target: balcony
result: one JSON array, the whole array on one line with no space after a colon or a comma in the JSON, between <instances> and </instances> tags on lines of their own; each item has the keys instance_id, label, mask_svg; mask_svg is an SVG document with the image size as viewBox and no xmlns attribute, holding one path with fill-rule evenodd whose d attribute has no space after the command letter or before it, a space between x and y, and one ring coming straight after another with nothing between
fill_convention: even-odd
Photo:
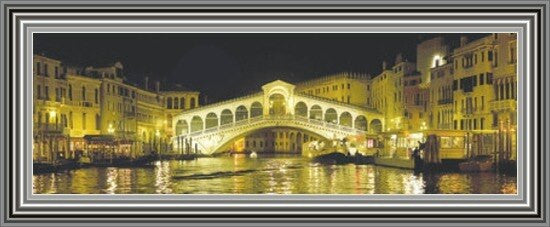
<instances>
[{"instance_id":1,"label":"balcony","mask_svg":"<svg viewBox=\"0 0 550 227\"><path fill-rule=\"evenodd\" d=\"M505 100L499 100L491 101L490 104L490 109L493 111L512 110L517 110L517 101L514 99L509 99Z\"/></svg>"},{"instance_id":2,"label":"balcony","mask_svg":"<svg viewBox=\"0 0 550 227\"><path fill-rule=\"evenodd\" d=\"M39 124L35 123L34 122L33 129L35 135L43 133L46 134L69 134L69 130L61 124L47 123L43 123Z\"/></svg>"}]
</instances>

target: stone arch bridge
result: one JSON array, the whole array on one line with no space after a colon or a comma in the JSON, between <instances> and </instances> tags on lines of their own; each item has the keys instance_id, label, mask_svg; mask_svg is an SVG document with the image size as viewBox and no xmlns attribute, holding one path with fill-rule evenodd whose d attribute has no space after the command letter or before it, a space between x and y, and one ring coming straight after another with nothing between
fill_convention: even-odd
<instances>
[{"instance_id":1,"label":"stone arch bridge","mask_svg":"<svg viewBox=\"0 0 550 227\"><path fill-rule=\"evenodd\" d=\"M294 92L295 86L283 81L278 80L261 86L263 91L252 95L237 98L185 111L175 116L173 120L173 129L176 135L171 139L174 151L183 153L198 152L205 154L212 154L226 147L233 141L238 138L258 130L266 128L281 127L295 128L316 134L325 139L341 139L346 137L360 134L381 132L384 127L384 119L382 114L371 108L357 106L314 96Z\"/></svg>"}]
</instances>

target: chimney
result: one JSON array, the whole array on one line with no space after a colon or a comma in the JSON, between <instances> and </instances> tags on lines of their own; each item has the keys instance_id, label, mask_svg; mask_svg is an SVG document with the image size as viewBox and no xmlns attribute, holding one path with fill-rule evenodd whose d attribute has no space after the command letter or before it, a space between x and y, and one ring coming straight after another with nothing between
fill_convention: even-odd
<instances>
[{"instance_id":1,"label":"chimney","mask_svg":"<svg viewBox=\"0 0 550 227\"><path fill-rule=\"evenodd\" d=\"M386 70L387 68L387 62L385 61L383 61L382 66L382 70Z\"/></svg>"},{"instance_id":2,"label":"chimney","mask_svg":"<svg viewBox=\"0 0 550 227\"><path fill-rule=\"evenodd\" d=\"M144 79L144 89L147 90L148 90L148 86L149 78L146 76Z\"/></svg>"},{"instance_id":3,"label":"chimney","mask_svg":"<svg viewBox=\"0 0 550 227\"><path fill-rule=\"evenodd\" d=\"M156 84L155 89L158 94L160 91L160 82L158 81L156 81L156 82L155 86Z\"/></svg>"},{"instance_id":4,"label":"chimney","mask_svg":"<svg viewBox=\"0 0 550 227\"><path fill-rule=\"evenodd\" d=\"M460 39L460 46L463 46L467 44L468 40L469 39L465 36L461 36Z\"/></svg>"}]
</instances>

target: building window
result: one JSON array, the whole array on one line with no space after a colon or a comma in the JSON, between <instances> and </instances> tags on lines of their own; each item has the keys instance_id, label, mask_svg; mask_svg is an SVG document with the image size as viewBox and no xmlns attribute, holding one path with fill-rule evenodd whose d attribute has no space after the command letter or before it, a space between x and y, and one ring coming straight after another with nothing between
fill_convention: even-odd
<instances>
[{"instance_id":1,"label":"building window","mask_svg":"<svg viewBox=\"0 0 550 227\"><path fill-rule=\"evenodd\" d=\"M82 87L82 97L83 101L86 101L86 89L83 85Z\"/></svg>"},{"instance_id":2,"label":"building window","mask_svg":"<svg viewBox=\"0 0 550 227\"><path fill-rule=\"evenodd\" d=\"M36 64L36 73L37 75L41 75L41 64L42 63L38 62Z\"/></svg>"},{"instance_id":3,"label":"building window","mask_svg":"<svg viewBox=\"0 0 550 227\"><path fill-rule=\"evenodd\" d=\"M37 99L41 99L41 87L39 84L37 87L37 95L36 93Z\"/></svg>"},{"instance_id":4,"label":"building window","mask_svg":"<svg viewBox=\"0 0 550 227\"><path fill-rule=\"evenodd\" d=\"M59 75L58 68L56 65L54 68L54 72L55 78L59 78Z\"/></svg>"},{"instance_id":5,"label":"building window","mask_svg":"<svg viewBox=\"0 0 550 227\"><path fill-rule=\"evenodd\" d=\"M185 109L185 99L186 98L182 97L180 99L180 109Z\"/></svg>"},{"instance_id":6,"label":"building window","mask_svg":"<svg viewBox=\"0 0 550 227\"><path fill-rule=\"evenodd\" d=\"M86 130L87 126L86 128L86 113L83 113L82 116L82 129L85 130Z\"/></svg>"},{"instance_id":7,"label":"building window","mask_svg":"<svg viewBox=\"0 0 550 227\"><path fill-rule=\"evenodd\" d=\"M347 85L348 90L349 89L351 89L351 84L349 82Z\"/></svg>"},{"instance_id":8,"label":"building window","mask_svg":"<svg viewBox=\"0 0 550 227\"><path fill-rule=\"evenodd\" d=\"M49 99L49 87L47 86L45 86L45 97L48 101Z\"/></svg>"},{"instance_id":9,"label":"building window","mask_svg":"<svg viewBox=\"0 0 550 227\"><path fill-rule=\"evenodd\" d=\"M166 104L167 102L167 107L168 109L172 109L172 103L173 105L172 101L172 97L168 97L167 100Z\"/></svg>"},{"instance_id":10,"label":"building window","mask_svg":"<svg viewBox=\"0 0 550 227\"><path fill-rule=\"evenodd\" d=\"M72 96L72 85L69 85L69 86L68 90L69 88L68 93L69 98L72 102L73 97Z\"/></svg>"},{"instance_id":11,"label":"building window","mask_svg":"<svg viewBox=\"0 0 550 227\"><path fill-rule=\"evenodd\" d=\"M174 97L174 106L173 104L174 109L179 109L179 101L178 97Z\"/></svg>"},{"instance_id":12,"label":"building window","mask_svg":"<svg viewBox=\"0 0 550 227\"><path fill-rule=\"evenodd\" d=\"M99 92L97 88L94 90L95 102L97 105L99 102Z\"/></svg>"},{"instance_id":13,"label":"building window","mask_svg":"<svg viewBox=\"0 0 550 227\"><path fill-rule=\"evenodd\" d=\"M493 51L488 51L488 61L493 61Z\"/></svg>"},{"instance_id":14,"label":"building window","mask_svg":"<svg viewBox=\"0 0 550 227\"><path fill-rule=\"evenodd\" d=\"M48 71L48 64L44 64L44 74L45 76L49 76Z\"/></svg>"},{"instance_id":15,"label":"building window","mask_svg":"<svg viewBox=\"0 0 550 227\"><path fill-rule=\"evenodd\" d=\"M493 84L493 74L491 73L486 73L487 79L486 83L489 84Z\"/></svg>"}]
</instances>

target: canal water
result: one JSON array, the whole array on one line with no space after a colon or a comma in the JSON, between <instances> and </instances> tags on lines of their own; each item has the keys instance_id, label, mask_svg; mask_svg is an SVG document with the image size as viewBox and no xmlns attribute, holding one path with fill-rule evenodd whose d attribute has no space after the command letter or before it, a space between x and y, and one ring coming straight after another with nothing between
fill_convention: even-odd
<instances>
[{"instance_id":1,"label":"canal water","mask_svg":"<svg viewBox=\"0 0 550 227\"><path fill-rule=\"evenodd\" d=\"M184 194L268 194L272 193L281 194L462 194L516 194L516 177L492 172L480 173L456 173L416 174L410 170L368 165L326 165L314 164L299 156L274 156L252 159L242 155L228 157L201 158L189 161L157 161L153 166L135 168L91 167L55 173L37 174L33 176L33 193L86 194L148 194L161 193Z\"/></svg>"}]
</instances>

